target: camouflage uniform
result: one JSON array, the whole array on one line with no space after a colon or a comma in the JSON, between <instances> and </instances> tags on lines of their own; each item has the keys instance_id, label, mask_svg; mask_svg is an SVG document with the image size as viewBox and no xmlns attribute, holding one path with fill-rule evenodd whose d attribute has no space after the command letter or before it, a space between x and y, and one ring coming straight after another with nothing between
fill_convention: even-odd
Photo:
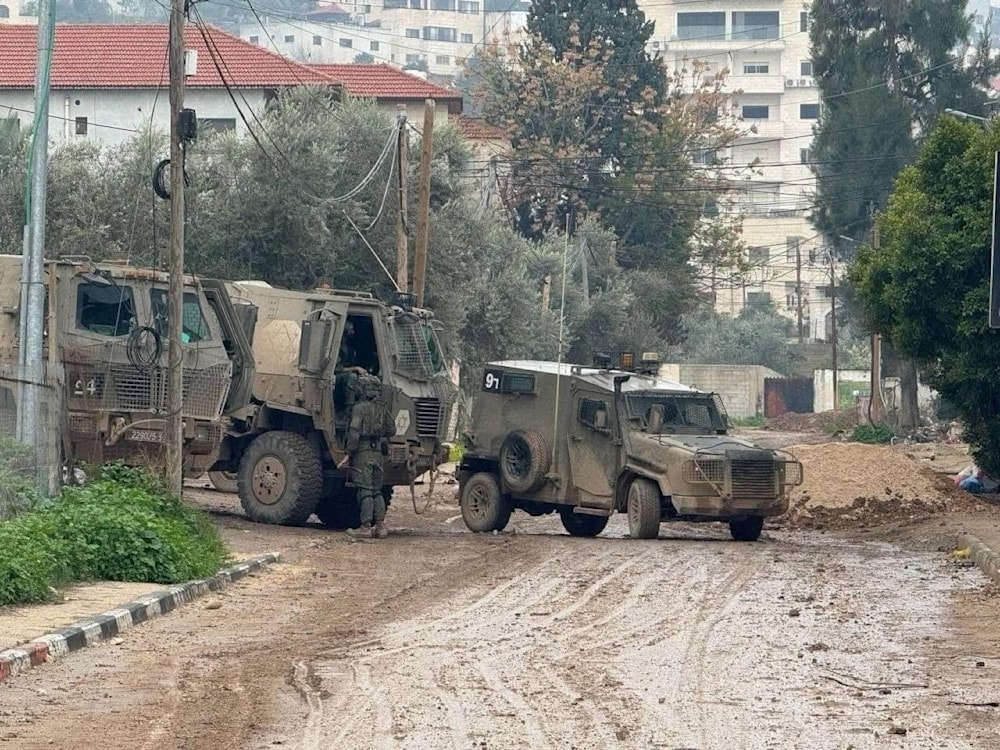
<instances>
[{"instance_id":1,"label":"camouflage uniform","mask_svg":"<svg viewBox=\"0 0 1000 750\"><path fill-rule=\"evenodd\" d=\"M383 439L395 434L395 424L389 408L381 400L381 382L376 376L364 375L359 378L360 400L353 405L345 446L350 458L353 484L357 487L361 521L360 536L370 532L371 536L376 538L385 536L384 521L386 510L385 502L381 492L383 481Z\"/></svg>"}]
</instances>

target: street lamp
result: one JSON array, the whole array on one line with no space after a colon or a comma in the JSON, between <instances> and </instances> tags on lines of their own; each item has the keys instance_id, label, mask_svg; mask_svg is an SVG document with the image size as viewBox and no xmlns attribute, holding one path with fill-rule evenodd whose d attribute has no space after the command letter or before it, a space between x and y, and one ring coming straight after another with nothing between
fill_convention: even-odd
<instances>
[{"instance_id":1,"label":"street lamp","mask_svg":"<svg viewBox=\"0 0 1000 750\"><path fill-rule=\"evenodd\" d=\"M984 117L971 114L963 111L950 108L946 108L944 112L957 118L974 120L984 122L990 122L989 118Z\"/></svg>"}]
</instances>

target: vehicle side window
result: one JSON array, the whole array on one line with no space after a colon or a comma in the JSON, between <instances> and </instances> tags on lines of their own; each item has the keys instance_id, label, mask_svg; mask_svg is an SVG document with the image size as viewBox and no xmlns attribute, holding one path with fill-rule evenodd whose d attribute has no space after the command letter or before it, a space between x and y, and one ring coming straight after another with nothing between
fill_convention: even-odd
<instances>
[{"instance_id":1,"label":"vehicle side window","mask_svg":"<svg viewBox=\"0 0 1000 750\"><path fill-rule=\"evenodd\" d=\"M101 284L85 281L80 283L77 289L76 322L78 328L102 335L116 337L127 335L136 325L136 316L133 292L132 287L113 284Z\"/></svg>"},{"instance_id":2,"label":"vehicle side window","mask_svg":"<svg viewBox=\"0 0 1000 750\"><path fill-rule=\"evenodd\" d=\"M696 404L688 404L685 409L685 422L690 425L696 426L707 431L712 431L715 427L713 423L712 416L707 405L694 403Z\"/></svg>"},{"instance_id":3,"label":"vehicle side window","mask_svg":"<svg viewBox=\"0 0 1000 750\"><path fill-rule=\"evenodd\" d=\"M183 296L182 317L182 343L196 343L211 338L211 330L201 308L198 296L195 292L185 292ZM151 302L155 329L165 338L168 334L168 295L166 289L152 289L151 294Z\"/></svg>"},{"instance_id":4,"label":"vehicle side window","mask_svg":"<svg viewBox=\"0 0 1000 750\"><path fill-rule=\"evenodd\" d=\"M610 431L609 422L609 415L607 405L604 401L587 399L581 399L578 410L578 418L580 422L595 430L606 432Z\"/></svg>"}]
</instances>

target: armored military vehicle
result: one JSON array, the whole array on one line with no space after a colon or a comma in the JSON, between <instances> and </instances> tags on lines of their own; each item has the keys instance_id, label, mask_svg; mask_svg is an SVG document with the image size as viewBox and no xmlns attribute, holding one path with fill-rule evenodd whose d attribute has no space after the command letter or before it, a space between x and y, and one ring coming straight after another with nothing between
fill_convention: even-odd
<instances>
[{"instance_id":1,"label":"armored military vehicle","mask_svg":"<svg viewBox=\"0 0 1000 750\"><path fill-rule=\"evenodd\" d=\"M474 407L465 453L458 469L461 511L466 525L475 532L503 530L515 509L534 515L558 512L565 530L576 537L600 535L614 511L627 513L632 538L656 538L662 521L726 521L734 540L758 540L765 518L787 511L788 491L802 481L801 464L786 453L756 447L727 434L728 420L720 397L656 377L655 363L648 361L636 371L532 361L503 361L487 365Z\"/></svg>"},{"instance_id":2,"label":"armored military vehicle","mask_svg":"<svg viewBox=\"0 0 1000 750\"><path fill-rule=\"evenodd\" d=\"M245 403L227 411L229 424L212 477L213 482L231 481L234 474L241 503L250 519L270 523L295 524L304 522L314 511L325 524L335 527L357 526L358 507L349 467L338 468L354 395L352 383L362 371L377 375L383 381L384 395L396 418L396 434L387 441L383 495L389 496L393 486L406 485L445 459L448 418L456 390L448 375L430 311L414 308L405 294L391 307L365 293L326 289L305 292L277 289L260 282L228 282L225 287L240 325L250 338L253 355L253 380Z\"/></svg>"},{"instance_id":3,"label":"armored military vehicle","mask_svg":"<svg viewBox=\"0 0 1000 750\"><path fill-rule=\"evenodd\" d=\"M94 262L82 255L45 262L46 303L45 356L63 366L65 374L63 449L64 459L97 463L120 459L132 464L162 465L167 407L167 274L113 262ZM215 464L224 432L222 412L245 399L242 386L252 375L252 360L246 340L225 324L233 318L227 296L217 285L186 275L183 296L183 463L185 476L198 476ZM17 362L19 304L22 256L0 255L0 309L9 314L0 315L0 362ZM17 395L6 384L0 387L0 401L8 419L17 410Z\"/></svg>"}]
</instances>

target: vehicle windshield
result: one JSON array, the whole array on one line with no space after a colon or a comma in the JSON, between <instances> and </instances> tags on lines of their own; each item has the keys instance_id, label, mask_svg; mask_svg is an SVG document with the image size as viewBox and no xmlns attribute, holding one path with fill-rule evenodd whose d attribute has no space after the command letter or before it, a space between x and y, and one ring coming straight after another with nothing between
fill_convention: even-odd
<instances>
[{"instance_id":1,"label":"vehicle windshield","mask_svg":"<svg viewBox=\"0 0 1000 750\"><path fill-rule=\"evenodd\" d=\"M395 336L397 367L401 373L410 377L430 379L445 374L445 359L436 334L427 321L411 313L397 313L391 320Z\"/></svg>"},{"instance_id":2,"label":"vehicle windshield","mask_svg":"<svg viewBox=\"0 0 1000 750\"><path fill-rule=\"evenodd\" d=\"M712 433L723 432L728 428L724 409L718 395L702 393L678 394L646 391L626 394L626 401L629 418L638 429L654 434L699 433Z\"/></svg>"}]
</instances>

